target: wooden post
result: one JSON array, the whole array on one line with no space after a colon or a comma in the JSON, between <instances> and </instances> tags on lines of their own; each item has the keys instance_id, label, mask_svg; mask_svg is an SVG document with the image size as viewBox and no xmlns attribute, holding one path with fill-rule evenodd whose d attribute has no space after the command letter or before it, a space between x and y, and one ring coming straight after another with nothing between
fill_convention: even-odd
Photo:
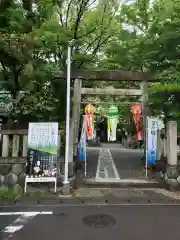
<instances>
[{"instance_id":1,"label":"wooden post","mask_svg":"<svg viewBox=\"0 0 180 240\"><path fill-rule=\"evenodd\" d=\"M12 151L12 157L18 157L19 153L19 135L13 135Z\"/></svg>"},{"instance_id":2,"label":"wooden post","mask_svg":"<svg viewBox=\"0 0 180 240\"><path fill-rule=\"evenodd\" d=\"M2 157L8 157L9 153L9 135L3 135L3 139L2 150Z\"/></svg>"},{"instance_id":3,"label":"wooden post","mask_svg":"<svg viewBox=\"0 0 180 240\"><path fill-rule=\"evenodd\" d=\"M28 135L24 135L23 138L23 149L22 153L23 157L27 157L28 143Z\"/></svg>"}]
</instances>

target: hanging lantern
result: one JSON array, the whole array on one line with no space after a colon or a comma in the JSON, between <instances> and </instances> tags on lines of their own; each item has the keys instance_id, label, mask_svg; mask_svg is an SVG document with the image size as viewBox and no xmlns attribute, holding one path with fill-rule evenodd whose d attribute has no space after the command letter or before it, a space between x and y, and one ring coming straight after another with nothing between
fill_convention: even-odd
<instances>
[{"instance_id":1,"label":"hanging lantern","mask_svg":"<svg viewBox=\"0 0 180 240\"><path fill-rule=\"evenodd\" d=\"M87 104L85 107L85 115L86 113L85 118L86 128L87 138L88 140L92 140L94 137L95 136L94 131L94 115L93 115L95 112L95 107L91 104Z\"/></svg>"},{"instance_id":2,"label":"hanging lantern","mask_svg":"<svg viewBox=\"0 0 180 240\"><path fill-rule=\"evenodd\" d=\"M141 104L136 104L131 107L131 111L133 115L141 115L142 113L142 109Z\"/></svg>"},{"instance_id":3,"label":"hanging lantern","mask_svg":"<svg viewBox=\"0 0 180 240\"><path fill-rule=\"evenodd\" d=\"M116 106L113 105L109 107L108 112L108 117L112 118L115 117L115 119L118 115L119 114L118 109Z\"/></svg>"},{"instance_id":4,"label":"hanging lantern","mask_svg":"<svg viewBox=\"0 0 180 240\"><path fill-rule=\"evenodd\" d=\"M108 141L116 141L116 132L118 120L118 114L119 116L118 108L115 106L113 105L109 107L108 112Z\"/></svg>"},{"instance_id":5,"label":"hanging lantern","mask_svg":"<svg viewBox=\"0 0 180 240\"><path fill-rule=\"evenodd\" d=\"M88 114L94 114L95 110L95 107L91 104L87 104L85 107L85 113Z\"/></svg>"},{"instance_id":6,"label":"hanging lantern","mask_svg":"<svg viewBox=\"0 0 180 240\"><path fill-rule=\"evenodd\" d=\"M137 132L137 139L139 140L143 140L143 125L142 112L142 108L141 104L136 104L132 106L131 109L131 110L134 120Z\"/></svg>"}]
</instances>

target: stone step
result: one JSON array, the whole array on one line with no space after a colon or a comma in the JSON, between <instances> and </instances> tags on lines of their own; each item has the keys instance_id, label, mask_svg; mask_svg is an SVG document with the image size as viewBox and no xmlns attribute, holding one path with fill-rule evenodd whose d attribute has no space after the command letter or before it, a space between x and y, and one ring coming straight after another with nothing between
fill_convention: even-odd
<instances>
[{"instance_id":1,"label":"stone step","mask_svg":"<svg viewBox=\"0 0 180 240\"><path fill-rule=\"evenodd\" d=\"M157 181L147 180L129 179L111 180L113 179L107 179L104 181L97 181L94 179L89 179L87 180L83 180L77 183L77 188L84 186L89 187L97 188L101 187L122 188L159 188L165 188L165 184Z\"/></svg>"}]
</instances>

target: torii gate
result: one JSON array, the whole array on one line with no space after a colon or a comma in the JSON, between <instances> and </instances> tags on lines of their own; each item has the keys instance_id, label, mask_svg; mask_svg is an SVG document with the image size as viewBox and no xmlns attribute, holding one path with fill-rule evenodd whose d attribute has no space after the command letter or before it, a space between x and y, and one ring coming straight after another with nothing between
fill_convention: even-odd
<instances>
[{"instance_id":1,"label":"torii gate","mask_svg":"<svg viewBox=\"0 0 180 240\"><path fill-rule=\"evenodd\" d=\"M142 96L143 110L144 108L143 115L143 121L144 137L146 133L146 119L148 114L147 109L148 111L148 82L155 82L158 80L153 79L151 73L147 72L120 71L102 71L80 70L72 70L71 73L71 79L74 80L73 106L72 113L70 133L69 159L69 167L73 165L74 159L76 163L77 155L76 151L78 142L79 125L80 117L81 95L108 95L131 96ZM141 89L114 89L88 88L82 88L82 80L89 81L118 81L137 82L141 82ZM58 79L66 79L66 71L57 76ZM146 142L144 145L146 150Z\"/></svg>"}]
</instances>

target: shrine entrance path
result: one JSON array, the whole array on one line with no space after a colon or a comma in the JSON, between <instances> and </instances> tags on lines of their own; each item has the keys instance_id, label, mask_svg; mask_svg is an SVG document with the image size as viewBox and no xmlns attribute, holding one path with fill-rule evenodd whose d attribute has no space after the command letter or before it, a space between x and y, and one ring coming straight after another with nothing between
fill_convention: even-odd
<instances>
[{"instance_id":1,"label":"shrine entrance path","mask_svg":"<svg viewBox=\"0 0 180 240\"><path fill-rule=\"evenodd\" d=\"M145 179L145 170L144 165L142 161L143 154L143 150L138 149L136 150L127 149L119 148L121 149L112 148L111 151L112 156L116 165L117 171L119 172L121 180L122 179L137 179L141 180Z\"/></svg>"},{"instance_id":2,"label":"shrine entrance path","mask_svg":"<svg viewBox=\"0 0 180 240\"><path fill-rule=\"evenodd\" d=\"M143 154L143 150L139 149L125 149L119 144L106 143L99 147L87 147L87 176L86 183L132 183L136 184L157 183L155 177L151 172L148 172L148 179L146 178L145 173L145 167L142 160ZM85 179L84 168L81 168L77 174L77 182Z\"/></svg>"}]
</instances>

